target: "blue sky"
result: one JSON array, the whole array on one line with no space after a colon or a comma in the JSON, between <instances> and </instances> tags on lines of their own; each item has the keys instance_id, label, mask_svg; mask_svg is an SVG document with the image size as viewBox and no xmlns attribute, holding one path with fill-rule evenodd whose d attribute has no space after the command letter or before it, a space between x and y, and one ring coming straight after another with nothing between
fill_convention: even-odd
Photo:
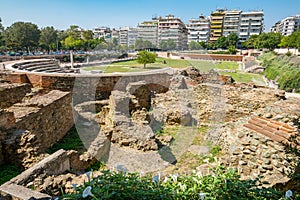
<instances>
[{"instance_id":1,"label":"blue sky","mask_svg":"<svg viewBox=\"0 0 300 200\"><path fill-rule=\"evenodd\" d=\"M78 25L83 28L90 29L100 26L106 26L118 28L125 26L135 26L140 22L151 19L154 16L164 16L168 14L173 14L187 23L189 19L198 17L200 14L209 15L211 11L217 8L240 9L245 11L254 10L264 10L265 14L265 18L266 32L277 21L288 16L300 13L300 0L26 0L0 0L0 16L2 19L2 24L6 27L17 21L27 21L35 23L40 27L53 26L58 29L65 29L72 25Z\"/></svg>"}]
</instances>

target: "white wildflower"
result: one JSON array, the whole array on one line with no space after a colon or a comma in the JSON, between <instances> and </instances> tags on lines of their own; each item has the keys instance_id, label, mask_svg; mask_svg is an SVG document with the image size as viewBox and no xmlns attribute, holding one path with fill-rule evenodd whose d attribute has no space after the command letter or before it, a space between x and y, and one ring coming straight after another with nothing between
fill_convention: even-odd
<instances>
[{"instance_id":1,"label":"white wildflower","mask_svg":"<svg viewBox=\"0 0 300 200\"><path fill-rule=\"evenodd\" d=\"M93 187L90 186L86 187L82 194L82 197L85 198L89 196L94 197L95 199L95 197L92 193L92 191L91 193L92 188Z\"/></svg>"},{"instance_id":2,"label":"white wildflower","mask_svg":"<svg viewBox=\"0 0 300 200\"><path fill-rule=\"evenodd\" d=\"M198 194L200 195L201 200L204 200L205 198L205 194L203 193Z\"/></svg>"},{"instance_id":3,"label":"white wildflower","mask_svg":"<svg viewBox=\"0 0 300 200\"><path fill-rule=\"evenodd\" d=\"M286 199L287 198L291 198L293 196L293 192L291 190L287 190L285 194Z\"/></svg>"},{"instance_id":4,"label":"white wildflower","mask_svg":"<svg viewBox=\"0 0 300 200\"><path fill-rule=\"evenodd\" d=\"M175 174L171 176L174 183L175 182L176 183L177 182L178 174Z\"/></svg>"}]
</instances>

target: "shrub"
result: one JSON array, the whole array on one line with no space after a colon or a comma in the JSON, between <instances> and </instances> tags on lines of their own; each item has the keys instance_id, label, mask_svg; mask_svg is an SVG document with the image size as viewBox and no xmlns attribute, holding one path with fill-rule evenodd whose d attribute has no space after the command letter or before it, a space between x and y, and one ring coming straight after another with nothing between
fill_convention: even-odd
<instances>
[{"instance_id":1,"label":"shrub","mask_svg":"<svg viewBox=\"0 0 300 200\"><path fill-rule=\"evenodd\" d=\"M219 166L211 170L212 171L211 175L202 176L201 174L197 173L182 176L172 175L165 177L163 181L161 180L159 176L153 177L148 176L142 177L135 173L102 171L102 174L96 178L87 182L82 186L77 187L75 193L64 195L63 198L68 199L84 199L82 193L87 194L88 189L91 189L91 193L89 193L89 199L179 199L201 199L200 195L205 197L205 199L219 199L242 200L251 199L255 200L280 199L282 195L279 191L271 188L259 187L261 184L258 178L254 180L241 180L237 172L231 169L226 170L223 166Z\"/></svg>"}]
</instances>

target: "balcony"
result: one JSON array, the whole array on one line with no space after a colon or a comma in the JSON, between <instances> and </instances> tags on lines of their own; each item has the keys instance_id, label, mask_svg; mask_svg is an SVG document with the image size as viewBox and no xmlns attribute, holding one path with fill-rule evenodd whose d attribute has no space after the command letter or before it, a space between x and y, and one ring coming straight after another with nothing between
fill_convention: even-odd
<instances>
[{"instance_id":1,"label":"balcony","mask_svg":"<svg viewBox=\"0 0 300 200\"><path fill-rule=\"evenodd\" d=\"M218 25L220 26L211 26L211 29L221 29L222 27L222 25Z\"/></svg>"}]
</instances>

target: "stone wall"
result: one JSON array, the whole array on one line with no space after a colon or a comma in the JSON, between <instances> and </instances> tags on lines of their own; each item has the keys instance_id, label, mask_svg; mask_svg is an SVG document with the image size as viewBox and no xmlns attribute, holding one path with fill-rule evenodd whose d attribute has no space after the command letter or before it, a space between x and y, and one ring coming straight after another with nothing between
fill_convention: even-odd
<instances>
[{"instance_id":1,"label":"stone wall","mask_svg":"<svg viewBox=\"0 0 300 200\"><path fill-rule=\"evenodd\" d=\"M255 178L259 176L263 176L266 181L273 185L279 182L283 182L287 180L287 176L293 173L295 169L297 159L294 155L287 153L285 147L282 143L274 141L273 139L257 132L239 126L235 126L232 124L228 124L225 129L222 136L221 135L220 141L223 141L221 145L226 150L227 154L223 159L223 163L227 166L235 167L240 171L243 178ZM240 121L235 123L244 123ZM232 131L233 128L238 130Z\"/></svg>"},{"instance_id":2,"label":"stone wall","mask_svg":"<svg viewBox=\"0 0 300 200\"><path fill-rule=\"evenodd\" d=\"M0 83L0 109L6 108L22 100L26 94L27 93L31 91L31 86L28 84L16 84L18 83L12 84L4 83Z\"/></svg>"},{"instance_id":3,"label":"stone wall","mask_svg":"<svg viewBox=\"0 0 300 200\"><path fill-rule=\"evenodd\" d=\"M28 188L30 185L34 185L34 181L42 181L46 177L50 175L57 175L62 173L66 171L66 170L70 170L70 161L67 152L63 150L60 150L44 159L35 165L31 168L25 171L1 186L0 187L0 194L9 196L13 199L21 199L19 200L28 199L52 199L51 196L32 190Z\"/></svg>"},{"instance_id":4,"label":"stone wall","mask_svg":"<svg viewBox=\"0 0 300 200\"><path fill-rule=\"evenodd\" d=\"M144 81L148 84L148 88L152 91L159 92L163 92L167 91L170 84L170 77L168 73L164 72L149 72L145 73L119 74L101 74L97 75L67 74L53 74L29 73L25 74L15 73L6 73L0 74L0 78L8 81L20 83L30 83L34 87L41 87L47 90L53 90L55 89L65 91L71 91L76 95L74 96L76 103L80 103L86 101L108 99L110 94L112 90L118 90L125 91L127 85L132 82ZM22 77L25 75L26 78Z\"/></svg>"},{"instance_id":5,"label":"stone wall","mask_svg":"<svg viewBox=\"0 0 300 200\"><path fill-rule=\"evenodd\" d=\"M208 131L205 137L216 145L221 146L225 154L222 158L222 163L229 167L233 167L239 170L243 178L255 178L261 176L272 185L278 182L284 182L288 180L288 176L296 170L296 163L298 158L288 152L282 142L289 144L288 140L290 136L299 136L299 131L300 113L299 109L300 104L299 99L289 98L283 98L282 95L278 96L278 91L263 87L259 87L249 84L237 84L230 85L202 84L197 86L196 92L199 100L199 125L208 125Z\"/></svg>"},{"instance_id":6,"label":"stone wall","mask_svg":"<svg viewBox=\"0 0 300 200\"><path fill-rule=\"evenodd\" d=\"M15 122L5 129L6 135L5 140L2 140L2 147L5 161L23 165L26 169L32 163L36 162L35 157L41 152L50 147L62 138L74 124L71 101L72 103L71 95L69 92L65 92L54 90L48 93L37 95L16 104L6 109L7 113L13 113ZM6 127L2 126L2 130Z\"/></svg>"},{"instance_id":7,"label":"stone wall","mask_svg":"<svg viewBox=\"0 0 300 200\"><path fill-rule=\"evenodd\" d=\"M240 61L240 63L243 59L243 56L241 55L235 55L219 54L197 54L188 53L184 54L180 54L182 55L190 58L191 59L196 59L207 60L230 61Z\"/></svg>"}]
</instances>

